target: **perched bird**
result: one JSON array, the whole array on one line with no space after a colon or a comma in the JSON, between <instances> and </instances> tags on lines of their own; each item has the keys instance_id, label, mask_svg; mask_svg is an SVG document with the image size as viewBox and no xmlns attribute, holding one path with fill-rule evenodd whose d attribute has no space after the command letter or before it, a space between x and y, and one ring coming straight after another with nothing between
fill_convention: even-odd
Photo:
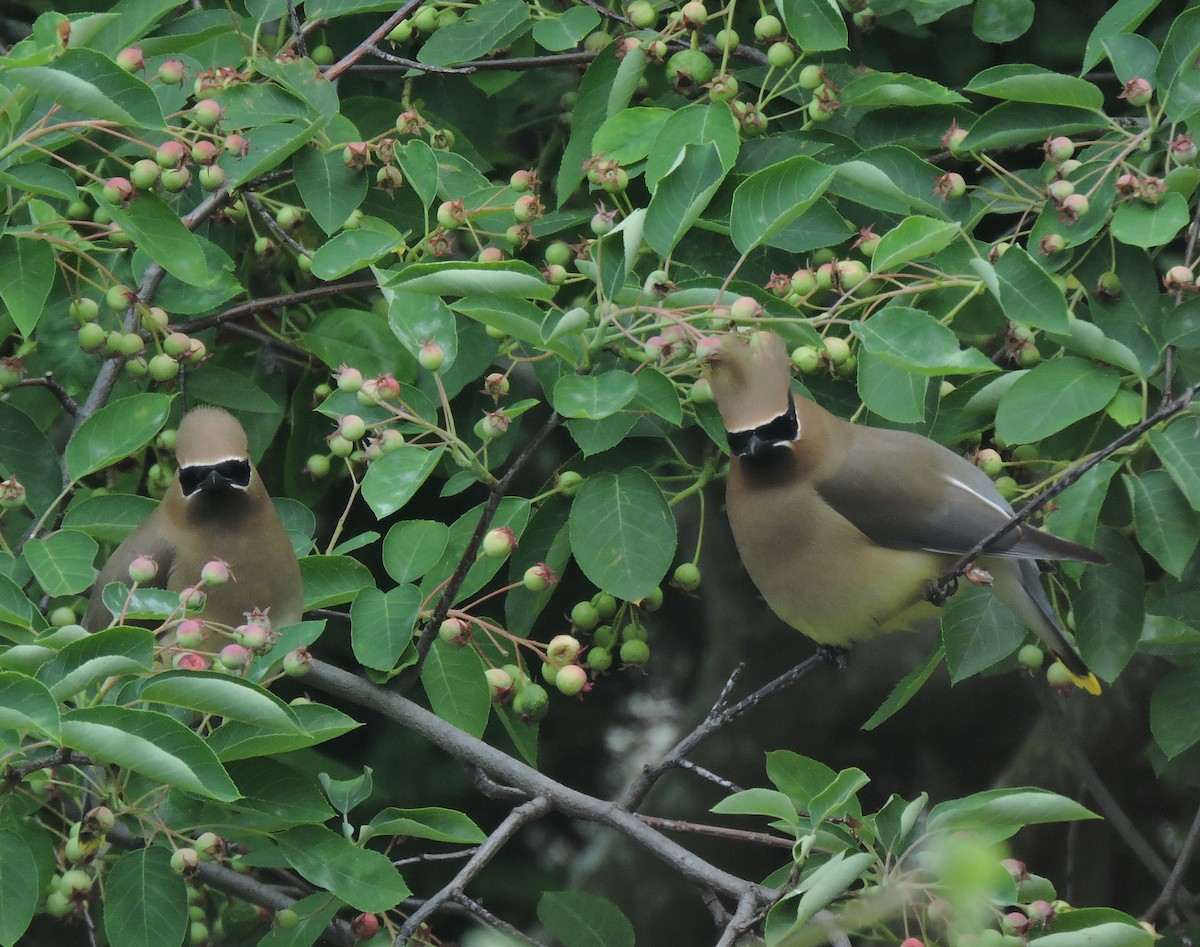
<instances>
[{"instance_id":1,"label":"perched bird","mask_svg":"<svg viewBox=\"0 0 1200 947\"><path fill-rule=\"evenodd\" d=\"M203 565L217 558L228 564L233 578L225 584L207 587L203 619L231 626L243 624L249 611L269 609L269 619L278 628L301 619L303 598L298 561L282 523L249 456L246 433L235 417L218 408L202 407L190 411L179 425L176 444L178 469L160 505L117 548L97 577L84 623L91 632L107 626L112 620L101 599L104 586L115 581L128 583L130 562L141 555L155 559L158 569L151 586L180 591L199 582Z\"/></svg>"},{"instance_id":2,"label":"perched bird","mask_svg":"<svg viewBox=\"0 0 1200 947\"><path fill-rule=\"evenodd\" d=\"M1008 521L1014 512L986 474L958 454L920 435L847 423L790 390L790 360L780 337L759 331L747 340L730 333L710 360L710 380L733 455L727 485L727 512L739 553L753 582L777 616L820 644L839 649L937 615L927 596L936 578L979 541ZM1058 623L1040 580L1037 558L1105 563L1095 551L1023 524L998 541L975 565L990 572L994 593L1059 659L1079 686L1098 694L1100 685Z\"/></svg>"}]
</instances>

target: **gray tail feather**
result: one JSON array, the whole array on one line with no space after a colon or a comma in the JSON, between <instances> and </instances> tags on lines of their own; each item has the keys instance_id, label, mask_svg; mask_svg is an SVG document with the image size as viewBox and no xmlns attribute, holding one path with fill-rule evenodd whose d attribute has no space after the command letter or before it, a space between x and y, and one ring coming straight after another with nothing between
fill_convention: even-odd
<instances>
[{"instance_id":1,"label":"gray tail feather","mask_svg":"<svg viewBox=\"0 0 1200 947\"><path fill-rule=\"evenodd\" d=\"M1091 673L1083 659L1058 623L1041 583L1037 564L1032 560L1008 560L992 562L993 587L999 598L1040 638L1071 673L1086 679Z\"/></svg>"}]
</instances>

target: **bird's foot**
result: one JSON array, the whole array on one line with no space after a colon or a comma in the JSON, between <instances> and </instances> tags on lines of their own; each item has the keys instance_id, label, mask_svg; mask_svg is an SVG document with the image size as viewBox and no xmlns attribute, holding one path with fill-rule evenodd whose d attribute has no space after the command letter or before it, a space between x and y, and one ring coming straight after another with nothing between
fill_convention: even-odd
<instances>
[{"instance_id":1,"label":"bird's foot","mask_svg":"<svg viewBox=\"0 0 1200 947\"><path fill-rule=\"evenodd\" d=\"M847 663L848 648L834 645L818 644L817 649L817 656L823 659L835 667L840 671L845 670Z\"/></svg>"},{"instance_id":2,"label":"bird's foot","mask_svg":"<svg viewBox=\"0 0 1200 947\"><path fill-rule=\"evenodd\" d=\"M953 576L949 580L937 579L930 582L926 594L927 600L937 607L942 607L958 589L958 576Z\"/></svg>"}]
</instances>

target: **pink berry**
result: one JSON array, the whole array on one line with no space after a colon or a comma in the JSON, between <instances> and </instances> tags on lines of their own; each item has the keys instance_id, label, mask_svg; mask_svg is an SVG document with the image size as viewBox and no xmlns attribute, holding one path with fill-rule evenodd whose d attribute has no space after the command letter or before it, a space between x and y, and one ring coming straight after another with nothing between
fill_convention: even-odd
<instances>
[{"instance_id":1,"label":"pink berry","mask_svg":"<svg viewBox=\"0 0 1200 947\"><path fill-rule=\"evenodd\" d=\"M144 584L153 580L157 572L157 563L153 557L147 556L137 556L130 564L128 571L131 580L139 584Z\"/></svg>"},{"instance_id":2,"label":"pink berry","mask_svg":"<svg viewBox=\"0 0 1200 947\"><path fill-rule=\"evenodd\" d=\"M250 650L241 644L232 643L223 647L218 654L218 659L222 666L230 670L238 670L244 668L249 662L251 655Z\"/></svg>"},{"instance_id":3,"label":"pink berry","mask_svg":"<svg viewBox=\"0 0 1200 947\"><path fill-rule=\"evenodd\" d=\"M211 586L218 586L226 584L233 576L227 562L219 559L215 559L202 566L201 577L205 584Z\"/></svg>"}]
</instances>

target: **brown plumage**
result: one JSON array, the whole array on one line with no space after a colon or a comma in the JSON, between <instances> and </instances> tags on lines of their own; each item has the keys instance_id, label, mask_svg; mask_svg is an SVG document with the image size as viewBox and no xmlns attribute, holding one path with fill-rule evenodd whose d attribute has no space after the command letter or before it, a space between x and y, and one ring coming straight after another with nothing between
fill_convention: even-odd
<instances>
[{"instance_id":1,"label":"brown plumage","mask_svg":"<svg viewBox=\"0 0 1200 947\"><path fill-rule=\"evenodd\" d=\"M751 578L778 617L821 644L842 648L938 614L926 597L933 579L1009 518L1013 510L986 475L959 455L922 436L847 423L790 390L790 361L780 337L761 331L748 339L728 334L710 364L711 383L733 451L727 487L727 512L737 546ZM1071 559L1103 564L1103 557L1089 549L1024 524L1003 538L977 564L992 574L994 592L1051 650L1081 687L1098 694L1100 686L1058 624L1040 581L1036 559Z\"/></svg>"},{"instance_id":2,"label":"brown plumage","mask_svg":"<svg viewBox=\"0 0 1200 947\"><path fill-rule=\"evenodd\" d=\"M178 591L199 582L201 569L209 560L220 559L228 563L235 580L207 589L203 619L231 626L242 624L248 611L268 609L272 624L277 628L301 620L303 599L298 562L281 521L249 457L246 434L238 421L222 409L204 407L192 410L182 420L177 435L177 471L160 505L117 548L97 577L84 624L91 632L107 626L112 620L100 597L106 584L117 581L129 584L129 564L141 554L154 558L159 568L152 586Z\"/></svg>"}]
</instances>

